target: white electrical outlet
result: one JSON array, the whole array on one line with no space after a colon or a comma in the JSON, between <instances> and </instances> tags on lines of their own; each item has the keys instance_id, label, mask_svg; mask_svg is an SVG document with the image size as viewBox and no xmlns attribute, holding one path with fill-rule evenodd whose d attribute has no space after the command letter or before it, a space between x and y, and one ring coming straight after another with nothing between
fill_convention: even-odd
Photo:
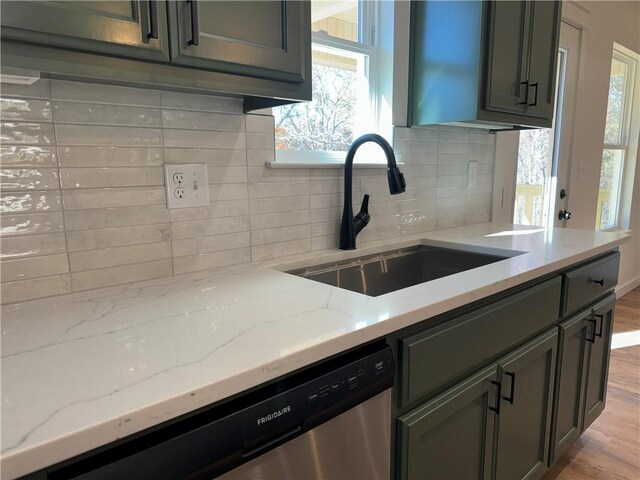
<instances>
[{"instance_id":1,"label":"white electrical outlet","mask_svg":"<svg viewBox=\"0 0 640 480\"><path fill-rule=\"evenodd\" d=\"M471 160L468 164L468 180L467 185L470 186L476 186L477 184L477 162Z\"/></svg>"},{"instance_id":2,"label":"white electrical outlet","mask_svg":"<svg viewBox=\"0 0 640 480\"><path fill-rule=\"evenodd\" d=\"M207 206L209 202L209 190L207 172L207 168L205 164L165 164L165 178L167 205L168 209Z\"/></svg>"}]
</instances>

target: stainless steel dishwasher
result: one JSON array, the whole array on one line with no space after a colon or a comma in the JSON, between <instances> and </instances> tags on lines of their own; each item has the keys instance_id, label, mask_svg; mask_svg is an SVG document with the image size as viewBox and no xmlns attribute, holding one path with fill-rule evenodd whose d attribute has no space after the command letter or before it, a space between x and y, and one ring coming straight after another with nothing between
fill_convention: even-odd
<instances>
[{"instance_id":1,"label":"stainless steel dishwasher","mask_svg":"<svg viewBox=\"0 0 640 480\"><path fill-rule=\"evenodd\" d=\"M394 380L394 366L392 352L388 346L379 343L366 346L318 364L213 408L206 409L105 448L59 467L42 472L42 478L97 480L130 478L160 480L165 479L205 480L215 479L298 479L302 480L319 479L388 479L390 475L391 388Z\"/></svg>"}]
</instances>

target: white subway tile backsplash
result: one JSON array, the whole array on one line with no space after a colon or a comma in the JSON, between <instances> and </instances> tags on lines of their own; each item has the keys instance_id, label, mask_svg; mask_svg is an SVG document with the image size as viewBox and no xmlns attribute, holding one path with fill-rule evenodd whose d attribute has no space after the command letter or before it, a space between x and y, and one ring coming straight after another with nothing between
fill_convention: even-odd
<instances>
[{"instance_id":1,"label":"white subway tile backsplash","mask_svg":"<svg viewBox=\"0 0 640 480\"><path fill-rule=\"evenodd\" d=\"M55 189L59 187L58 176L57 170L53 168L18 168L14 169L0 168L0 188L3 192L15 190L40 190Z\"/></svg>"},{"instance_id":2,"label":"white subway tile backsplash","mask_svg":"<svg viewBox=\"0 0 640 480\"><path fill-rule=\"evenodd\" d=\"M0 143L4 144L18 144L41 145L45 145L54 143L54 132L53 125L49 123L4 122L3 122L0 125Z\"/></svg>"},{"instance_id":3,"label":"white subway tile backsplash","mask_svg":"<svg viewBox=\"0 0 640 480\"><path fill-rule=\"evenodd\" d=\"M251 263L251 250L248 248L239 248L237 249L182 257L178 257L174 262L174 266L175 274L179 274L227 266L247 263Z\"/></svg>"},{"instance_id":4,"label":"white subway tile backsplash","mask_svg":"<svg viewBox=\"0 0 640 480\"><path fill-rule=\"evenodd\" d=\"M226 233L249 231L249 216L241 216L239 217L227 217L179 222L174 222L171 227L172 233L174 239L207 236Z\"/></svg>"},{"instance_id":5,"label":"white subway tile backsplash","mask_svg":"<svg viewBox=\"0 0 640 480\"><path fill-rule=\"evenodd\" d=\"M172 275L173 271L172 263L171 259L163 259L163 260L112 267L71 273L71 280L73 291L80 291L107 286L133 282Z\"/></svg>"},{"instance_id":6,"label":"white subway tile backsplash","mask_svg":"<svg viewBox=\"0 0 640 480\"><path fill-rule=\"evenodd\" d=\"M163 152L161 148L155 147L148 148L144 147L115 147L103 146L99 147L83 146L63 146L58 148L58 156L61 167L125 167L148 166L163 166Z\"/></svg>"},{"instance_id":7,"label":"white subway tile backsplash","mask_svg":"<svg viewBox=\"0 0 640 480\"><path fill-rule=\"evenodd\" d=\"M276 261L281 257L337 247L343 199L343 168L270 168L264 165L274 161L274 116L243 114L241 99L237 99L44 79L31 86L3 85L0 97L1 142L0 151L0 224L3 303L213 268ZM435 126L423 128L395 128L395 150L408 184L403 195L390 196L384 168L355 168L353 183L353 209L358 211L363 193L370 194L371 223L358 237L358 244L490 219L495 136L473 129ZM197 163L208 165L210 204L204 207L171 210L166 209L163 164ZM478 162L477 186L466 186L468 161Z\"/></svg>"},{"instance_id":8,"label":"white subway tile backsplash","mask_svg":"<svg viewBox=\"0 0 640 480\"><path fill-rule=\"evenodd\" d=\"M64 102L55 101L53 107L53 116L57 124L65 123L89 125L108 125L127 126L150 127L162 127L161 112L159 108L153 108L134 106L111 105L92 103Z\"/></svg>"},{"instance_id":9,"label":"white subway tile backsplash","mask_svg":"<svg viewBox=\"0 0 640 480\"><path fill-rule=\"evenodd\" d=\"M284 241L295 240L309 238L311 235L310 225L300 225L296 226L292 226L272 228L261 230L255 230L251 232L251 245L255 246L281 242Z\"/></svg>"},{"instance_id":10,"label":"white subway tile backsplash","mask_svg":"<svg viewBox=\"0 0 640 480\"><path fill-rule=\"evenodd\" d=\"M250 183L260 183L275 182L279 183L283 182L302 181L309 181L309 170L302 168L288 168L290 169L283 168L273 169L264 167L264 165L260 167L248 166L248 178Z\"/></svg>"},{"instance_id":11,"label":"white subway tile backsplash","mask_svg":"<svg viewBox=\"0 0 640 480\"><path fill-rule=\"evenodd\" d=\"M249 203L245 198L238 200L222 200L211 203L205 207L197 207L186 209L174 209L169 212L170 218L172 222L213 218L241 216L249 214Z\"/></svg>"},{"instance_id":12,"label":"white subway tile backsplash","mask_svg":"<svg viewBox=\"0 0 640 480\"><path fill-rule=\"evenodd\" d=\"M215 184L240 183L247 183L247 170L245 166L238 166L236 167L208 167L208 182L210 185Z\"/></svg>"},{"instance_id":13,"label":"white subway tile backsplash","mask_svg":"<svg viewBox=\"0 0 640 480\"><path fill-rule=\"evenodd\" d=\"M289 197L300 196L309 194L309 181L304 182L262 183L255 183L249 184L249 198L262 198L285 197Z\"/></svg>"},{"instance_id":14,"label":"white subway tile backsplash","mask_svg":"<svg viewBox=\"0 0 640 480\"><path fill-rule=\"evenodd\" d=\"M273 135L274 127L274 117L269 115L270 116L262 115L246 115L246 132L266 133L272 135Z\"/></svg>"},{"instance_id":15,"label":"white subway tile backsplash","mask_svg":"<svg viewBox=\"0 0 640 480\"><path fill-rule=\"evenodd\" d=\"M66 241L64 233L54 233L52 234L21 236L12 236L4 237L0 243L0 258L3 260L57 254L66 252Z\"/></svg>"},{"instance_id":16,"label":"white subway tile backsplash","mask_svg":"<svg viewBox=\"0 0 640 480\"><path fill-rule=\"evenodd\" d=\"M60 168L60 178L62 189L87 188L94 188L118 186L160 186L164 185L164 172L162 167L114 167L92 168Z\"/></svg>"},{"instance_id":17,"label":"white subway tile backsplash","mask_svg":"<svg viewBox=\"0 0 640 480\"><path fill-rule=\"evenodd\" d=\"M179 257L230 250L250 246L250 231L233 233L218 235L204 236L180 239L174 239L172 243L174 257Z\"/></svg>"},{"instance_id":18,"label":"white subway tile backsplash","mask_svg":"<svg viewBox=\"0 0 640 480\"><path fill-rule=\"evenodd\" d=\"M118 126L105 126L65 124L56 124L56 138L59 145L111 146L151 147L158 146L162 146L162 130L158 128L130 127Z\"/></svg>"},{"instance_id":19,"label":"white subway tile backsplash","mask_svg":"<svg viewBox=\"0 0 640 480\"><path fill-rule=\"evenodd\" d=\"M277 213L253 214L250 219L251 227L251 231L278 227L283 227L295 225L303 225L311 223L311 212L308 210L300 210L300 211Z\"/></svg>"},{"instance_id":20,"label":"white subway tile backsplash","mask_svg":"<svg viewBox=\"0 0 640 480\"><path fill-rule=\"evenodd\" d=\"M28 280L12 282L1 282L1 297L3 303L10 303L17 302L44 297L63 294L71 292L70 275L68 274L50 276L37 278Z\"/></svg>"},{"instance_id":21,"label":"white subway tile backsplash","mask_svg":"<svg viewBox=\"0 0 640 480\"><path fill-rule=\"evenodd\" d=\"M250 199L250 214L270 213L287 212L291 211L308 210L310 207L309 196L299 196L295 197L270 198L264 199Z\"/></svg>"},{"instance_id":22,"label":"white subway tile backsplash","mask_svg":"<svg viewBox=\"0 0 640 480\"><path fill-rule=\"evenodd\" d=\"M171 228L169 224L152 224L148 225L141 225L122 227L105 228L90 230L67 232L68 251L70 252L114 247L119 246L163 242L171 239Z\"/></svg>"},{"instance_id":23,"label":"white subway tile backsplash","mask_svg":"<svg viewBox=\"0 0 640 480\"><path fill-rule=\"evenodd\" d=\"M0 270L0 277L2 282L7 282L25 280L40 277L65 273L69 272L67 254L56 254L43 256L31 257L15 260L7 260L2 262Z\"/></svg>"},{"instance_id":24,"label":"white subway tile backsplash","mask_svg":"<svg viewBox=\"0 0 640 480\"><path fill-rule=\"evenodd\" d=\"M68 210L90 208L97 208L120 207L135 205L146 205L165 204L166 202L164 187L146 187L128 188L101 188L69 190L63 190L62 195L64 209Z\"/></svg>"},{"instance_id":25,"label":"white subway tile backsplash","mask_svg":"<svg viewBox=\"0 0 640 480\"><path fill-rule=\"evenodd\" d=\"M61 212L53 212L51 213L32 213L12 215L13 214L3 214L0 218L0 236L38 234L63 231L64 227L63 222L63 217Z\"/></svg>"},{"instance_id":26,"label":"white subway tile backsplash","mask_svg":"<svg viewBox=\"0 0 640 480\"><path fill-rule=\"evenodd\" d=\"M246 155L244 149L205 149L183 148L164 148L164 158L166 163L204 163L211 167L223 167L234 166L246 168Z\"/></svg>"},{"instance_id":27,"label":"white subway tile backsplash","mask_svg":"<svg viewBox=\"0 0 640 480\"><path fill-rule=\"evenodd\" d=\"M201 130L165 129L164 130L164 145L167 147L186 147L199 148L222 149L244 149L245 137L245 132L224 132Z\"/></svg>"},{"instance_id":28,"label":"white subway tile backsplash","mask_svg":"<svg viewBox=\"0 0 640 480\"><path fill-rule=\"evenodd\" d=\"M251 259L254 261L260 261L297 254L311 251L311 237L299 240L294 240L258 246L253 246L251 249Z\"/></svg>"},{"instance_id":29,"label":"white subway tile backsplash","mask_svg":"<svg viewBox=\"0 0 640 480\"><path fill-rule=\"evenodd\" d=\"M186 110L170 110L166 109L162 111L162 123L164 128L173 128L220 131L241 132L245 130L245 122L244 115L238 114L225 114L205 112L197 112Z\"/></svg>"},{"instance_id":30,"label":"white subway tile backsplash","mask_svg":"<svg viewBox=\"0 0 640 480\"><path fill-rule=\"evenodd\" d=\"M273 133L266 133L246 132L246 148L256 150L269 150L274 149L275 141Z\"/></svg>"},{"instance_id":31,"label":"white subway tile backsplash","mask_svg":"<svg viewBox=\"0 0 640 480\"><path fill-rule=\"evenodd\" d=\"M2 98L0 101L0 119L6 121L23 121L48 122L52 122L52 115L51 102L46 100L13 98Z\"/></svg>"},{"instance_id":32,"label":"white subway tile backsplash","mask_svg":"<svg viewBox=\"0 0 640 480\"><path fill-rule=\"evenodd\" d=\"M121 265L126 265L163 259L167 259L171 257L171 241L163 241L161 242L122 246L72 252L69 253L69 259L71 272L90 270Z\"/></svg>"},{"instance_id":33,"label":"white subway tile backsplash","mask_svg":"<svg viewBox=\"0 0 640 480\"><path fill-rule=\"evenodd\" d=\"M4 144L0 147L0 165L5 168L10 167L24 167L28 166L37 167L57 167L55 151L55 147L39 146L8 145Z\"/></svg>"},{"instance_id":34,"label":"white subway tile backsplash","mask_svg":"<svg viewBox=\"0 0 640 480\"><path fill-rule=\"evenodd\" d=\"M116 227L131 226L151 224L169 223L169 212L164 204L159 205L150 205L117 207L73 210L66 210L64 219L67 231L88 230Z\"/></svg>"}]
</instances>

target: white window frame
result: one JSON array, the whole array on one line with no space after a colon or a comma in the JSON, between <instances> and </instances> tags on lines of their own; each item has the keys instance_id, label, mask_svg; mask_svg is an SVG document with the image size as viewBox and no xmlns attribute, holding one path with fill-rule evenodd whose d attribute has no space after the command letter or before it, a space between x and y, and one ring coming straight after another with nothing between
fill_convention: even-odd
<instances>
[{"instance_id":1,"label":"white window frame","mask_svg":"<svg viewBox=\"0 0 640 480\"><path fill-rule=\"evenodd\" d=\"M359 20L360 43L329 36L320 32L312 32L312 48L316 46L322 48L333 49L350 53L367 55L367 63L365 67L369 86L369 103L371 107L372 121L367 131L356 131L356 135L373 131L386 137L390 137L391 129L391 119L382 115L382 107L381 103L382 93L380 89L381 82L380 55L380 33L381 1L375 0L359 0ZM283 150L275 150L275 163L271 166L287 166L291 165L312 166L335 166L343 164L347 152ZM386 165L384 155L372 149L367 155L367 163Z\"/></svg>"},{"instance_id":2,"label":"white window frame","mask_svg":"<svg viewBox=\"0 0 640 480\"><path fill-rule=\"evenodd\" d=\"M640 77L640 56L634 52L618 44L614 43L613 47L612 58L627 65L628 75L623 96L623 105L622 120L619 143L612 144L608 143L603 143L603 150L617 150L623 152L622 165L618 173L619 178L615 180L618 184L617 193L617 198L613 199L614 220L612 225L603 229L595 228L601 231L614 231L629 228L631 204L638 144L638 133L640 122L640 96L637 92L637 82Z\"/></svg>"}]
</instances>

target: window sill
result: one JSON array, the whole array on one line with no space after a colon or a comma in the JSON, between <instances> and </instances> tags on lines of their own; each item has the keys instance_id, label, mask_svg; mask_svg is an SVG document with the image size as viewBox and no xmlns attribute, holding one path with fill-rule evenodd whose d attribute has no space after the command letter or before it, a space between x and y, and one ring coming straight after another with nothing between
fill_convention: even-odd
<instances>
[{"instance_id":1,"label":"window sill","mask_svg":"<svg viewBox=\"0 0 640 480\"><path fill-rule=\"evenodd\" d=\"M325 169L343 169L345 164L344 162L288 162L276 161L274 162L265 162L265 166L272 169L289 168L302 168ZM354 168L372 168L387 169L387 164L385 163L353 163ZM399 163L397 164L400 166L403 164Z\"/></svg>"}]
</instances>

